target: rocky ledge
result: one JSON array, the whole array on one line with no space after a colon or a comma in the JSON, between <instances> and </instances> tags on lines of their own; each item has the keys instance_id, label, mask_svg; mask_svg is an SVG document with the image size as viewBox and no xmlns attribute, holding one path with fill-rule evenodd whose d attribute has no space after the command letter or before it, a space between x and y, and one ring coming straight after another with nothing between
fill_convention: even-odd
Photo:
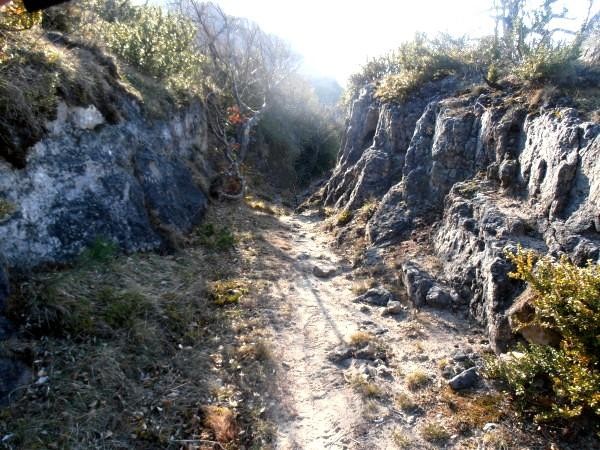
<instances>
[{"instance_id":1,"label":"rocky ledge","mask_svg":"<svg viewBox=\"0 0 600 450\"><path fill-rule=\"evenodd\" d=\"M584 121L575 109L548 105L532 108L518 89L496 92L484 89L463 90L459 80L448 78L423 87L402 104L381 104L374 96L373 86L367 86L353 102L337 166L331 178L312 200L341 209L354 210L370 199L378 199L380 204L366 226L366 237L372 252L413 239L417 231L426 229L429 243L423 253L433 253L441 268L432 273L419 257L401 262L400 282L404 283L407 298L419 307L426 306L463 309L489 330L491 347L502 352L513 338L507 312L524 286L508 277L511 266L504 253L520 245L554 257L564 253L580 264L590 260L600 263L600 124Z\"/></svg>"}]
</instances>

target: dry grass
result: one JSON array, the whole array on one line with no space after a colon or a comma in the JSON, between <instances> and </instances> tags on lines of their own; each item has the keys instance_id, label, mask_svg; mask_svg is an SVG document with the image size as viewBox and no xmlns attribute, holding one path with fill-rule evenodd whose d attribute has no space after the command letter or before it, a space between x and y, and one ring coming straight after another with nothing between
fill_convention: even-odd
<instances>
[{"instance_id":1,"label":"dry grass","mask_svg":"<svg viewBox=\"0 0 600 450\"><path fill-rule=\"evenodd\" d=\"M236 422L233 411L226 407L212 405L203 408L203 423L213 434L216 441L220 443L229 443L237 439L239 431L239 427Z\"/></svg>"},{"instance_id":2,"label":"dry grass","mask_svg":"<svg viewBox=\"0 0 600 450\"><path fill-rule=\"evenodd\" d=\"M401 429L397 428L392 431L392 440L395 445L397 449L410 449L413 445L412 439L408 437L406 432Z\"/></svg>"},{"instance_id":3,"label":"dry grass","mask_svg":"<svg viewBox=\"0 0 600 450\"><path fill-rule=\"evenodd\" d=\"M451 360L448 358L442 358L437 361L437 367L441 370L445 369L447 367L451 364Z\"/></svg>"},{"instance_id":4,"label":"dry grass","mask_svg":"<svg viewBox=\"0 0 600 450\"><path fill-rule=\"evenodd\" d=\"M374 279L370 279L366 280L361 280L354 283L353 282L352 288L351 288L354 295L358 296L363 294L369 290L370 289L376 287L377 283L378 282Z\"/></svg>"},{"instance_id":5,"label":"dry grass","mask_svg":"<svg viewBox=\"0 0 600 450\"><path fill-rule=\"evenodd\" d=\"M267 203L263 200L256 199L251 196L246 196L244 200L247 205L251 208L258 211L262 212L266 214L275 215L280 215L280 211L275 207Z\"/></svg>"},{"instance_id":6,"label":"dry grass","mask_svg":"<svg viewBox=\"0 0 600 450\"><path fill-rule=\"evenodd\" d=\"M363 223L367 223L374 214L376 212L379 205L379 201L375 198L371 198L365 202L358 210L356 215L359 221Z\"/></svg>"},{"instance_id":7,"label":"dry grass","mask_svg":"<svg viewBox=\"0 0 600 450\"><path fill-rule=\"evenodd\" d=\"M449 388L445 388L440 395L441 402L447 408L445 413L449 418L453 427L459 432L463 433L480 428L488 422L499 423L507 414L508 406L506 397L501 394L460 394L453 391Z\"/></svg>"},{"instance_id":8,"label":"dry grass","mask_svg":"<svg viewBox=\"0 0 600 450\"><path fill-rule=\"evenodd\" d=\"M215 304L206 286L225 286L221 279L240 281L241 273L248 274L258 266L249 248L261 244L254 240L226 253L208 249L197 243L172 256L143 254L87 261L82 265L56 272L36 274L12 300L9 313L20 322L25 333L14 339L1 351L7 356L28 354L35 373L46 373L49 378L45 384L27 386L12 396L11 404L0 411L0 435L12 437L2 445L9 449L94 448L180 448L173 440L198 439L228 441L227 448L265 448L274 431L262 412L272 403L272 356L264 325L252 306L268 284L259 279L248 288L248 294L224 308ZM246 224L256 227L255 216L245 217L246 212L227 210L220 212L211 211L209 219L243 232Z\"/></svg>"},{"instance_id":9,"label":"dry grass","mask_svg":"<svg viewBox=\"0 0 600 450\"><path fill-rule=\"evenodd\" d=\"M434 422L431 422L426 424L421 428L420 433L423 438L427 441L437 444L442 444L446 442L450 438L450 434L445 427L438 423Z\"/></svg>"},{"instance_id":10,"label":"dry grass","mask_svg":"<svg viewBox=\"0 0 600 450\"><path fill-rule=\"evenodd\" d=\"M421 389L430 383L431 379L423 370L417 369L407 374L405 378L406 386L411 390L416 390Z\"/></svg>"},{"instance_id":11,"label":"dry grass","mask_svg":"<svg viewBox=\"0 0 600 450\"><path fill-rule=\"evenodd\" d=\"M371 398L382 398L385 392L382 387L367 379L363 375L357 374L352 376L349 380L350 384L352 385L353 389L364 397Z\"/></svg>"},{"instance_id":12,"label":"dry grass","mask_svg":"<svg viewBox=\"0 0 600 450\"><path fill-rule=\"evenodd\" d=\"M394 401L397 406L403 411L407 412L414 411L418 406L414 400L408 393L400 392L394 396Z\"/></svg>"},{"instance_id":13,"label":"dry grass","mask_svg":"<svg viewBox=\"0 0 600 450\"><path fill-rule=\"evenodd\" d=\"M361 347L367 345L375 340L375 336L369 333L361 331L357 331L350 336L349 341L350 345L357 347Z\"/></svg>"}]
</instances>

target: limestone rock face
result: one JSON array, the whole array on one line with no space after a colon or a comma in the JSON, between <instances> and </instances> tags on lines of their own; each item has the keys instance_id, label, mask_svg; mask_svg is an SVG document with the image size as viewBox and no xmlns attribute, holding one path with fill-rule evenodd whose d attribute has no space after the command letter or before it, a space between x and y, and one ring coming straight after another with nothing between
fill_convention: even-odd
<instances>
[{"instance_id":1,"label":"limestone rock face","mask_svg":"<svg viewBox=\"0 0 600 450\"><path fill-rule=\"evenodd\" d=\"M508 277L511 267L505 256L506 250L515 250L518 244L554 256L567 253L578 265L590 260L600 263L600 125L581 120L575 110L568 108L545 108L531 113L509 93L499 94L482 92L457 95L457 84L449 77L435 88L427 85L401 105L380 103L373 97L372 88L366 89L354 103L338 164L332 177L320 193L325 204L352 209L359 207L370 197L381 199L378 209L367 224L366 236L373 247L394 245L413 239L416 232L427 229L431 255L442 269L428 275L415 260L402 262L402 277L409 298L416 306L454 307L466 305L471 316L487 328L492 348L502 352L514 338L507 315L508 309L523 289L522 285ZM359 141L355 139L357 129L361 129Z\"/></svg>"},{"instance_id":2,"label":"limestone rock face","mask_svg":"<svg viewBox=\"0 0 600 450\"><path fill-rule=\"evenodd\" d=\"M207 205L207 198L196 180L207 172L201 157L207 135L203 109L198 104L166 121L152 123L144 119L132 103L127 120L115 125L105 125L94 108L62 114L49 128L50 133L30 150L25 169L16 169L0 160L0 197L14 206L14 211L0 223L0 253L6 258L8 266L18 269L27 269L46 263L63 262L79 254L82 249L98 238L116 242L126 252L155 249L164 244L166 230L184 233L202 218Z\"/></svg>"}]
</instances>

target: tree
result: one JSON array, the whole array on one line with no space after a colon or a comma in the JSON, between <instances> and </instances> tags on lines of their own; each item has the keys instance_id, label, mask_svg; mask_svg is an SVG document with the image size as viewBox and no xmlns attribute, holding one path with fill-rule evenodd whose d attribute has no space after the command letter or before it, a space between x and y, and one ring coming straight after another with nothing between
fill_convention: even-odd
<instances>
[{"instance_id":1,"label":"tree","mask_svg":"<svg viewBox=\"0 0 600 450\"><path fill-rule=\"evenodd\" d=\"M266 111L275 88L298 68L298 59L281 39L263 32L256 24L246 20L229 16L217 5L196 0L181 0L180 8L197 26L197 40L203 52L208 56L210 69L208 74L206 103L209 110L209 123L212 130L223 146L225 156L231 165L227 175L241 181L240 192L235 192L233 196L241 196L243 189L243 178L240 171L240 165L245 159L249 151L252 133Z\"/></svg>"}]
</instances>

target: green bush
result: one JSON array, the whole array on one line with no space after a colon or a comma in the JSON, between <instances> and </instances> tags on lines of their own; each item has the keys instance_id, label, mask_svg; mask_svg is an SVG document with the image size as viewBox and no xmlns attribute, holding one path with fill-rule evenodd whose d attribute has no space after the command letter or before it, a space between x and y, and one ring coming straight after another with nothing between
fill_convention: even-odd
<instances>
[{"instance_id":1,"label":"green bush","mask_svg":"<svg viewBox=\"0 0 600 450\"><path fill-rule=\"evenodd\" d=\"M555 261L547 257L540 258L533 252L520 249L514 254L507 255L517 268L509 276L529 283L535 294L532 301L535 312L530 323L559 332L562 337L559 348L543 345L519 346L515 355L499 364L500 372L520 399L530 405L538 405L537 420L577 417L586 412L592 412L600 416L600 265L589 262L586 267L575 266L565 257ZM547 397L551 397L551 405L546 408L541 406Z\"/></svg>"},{"instance_id":2,"label":"green bush","mask_svg":"<svg viewBox=\"0 0 600 450\"><path fill-rule=\"evenodd\" d=\"M96 39L101 41L108 49L122 60L146 75L164 80L181 89L192 88L198 80L204 59L196 45L196 28L192 22L180 15L164 12L161 8L146 6L134 7L124 1L119 8L106 8L97 10L102 20L88 25L87 32Z\"/></svg>"},{"instance_id":3,"label":"green bush","mask_svg":"<svg viewBox=\"0 0 600 450\"><path fill-rule=\"evenodd\" d=\"M441 78L448 75L469 71L477 63L477 53L474 46L464 37L454 38L446 34L442 34L434 38L429 37L425 34L418 33L413 40L404 43L397 49L383 56L370 61L362 67L360 72L351 76L349 86L349 96L355 95L358 90L367 83L374 82L378 84L376 94L382 101L402 101L412 92L426 82Z\"/></svg>"},{"instance_id":4,"label":"green bush","mask_svg":"<svg viewBox=\"0 0 600 450\"><path fill-rule=\"evenodd\" d=\"M231 249L235 244L236 240L234 234L227 228L217 228L212 224L208 223L201 226L197 229L197 234L199 237L200 243L206 247L211 249L215 249L221 251Z\"/></svg>"}]
</instances>

